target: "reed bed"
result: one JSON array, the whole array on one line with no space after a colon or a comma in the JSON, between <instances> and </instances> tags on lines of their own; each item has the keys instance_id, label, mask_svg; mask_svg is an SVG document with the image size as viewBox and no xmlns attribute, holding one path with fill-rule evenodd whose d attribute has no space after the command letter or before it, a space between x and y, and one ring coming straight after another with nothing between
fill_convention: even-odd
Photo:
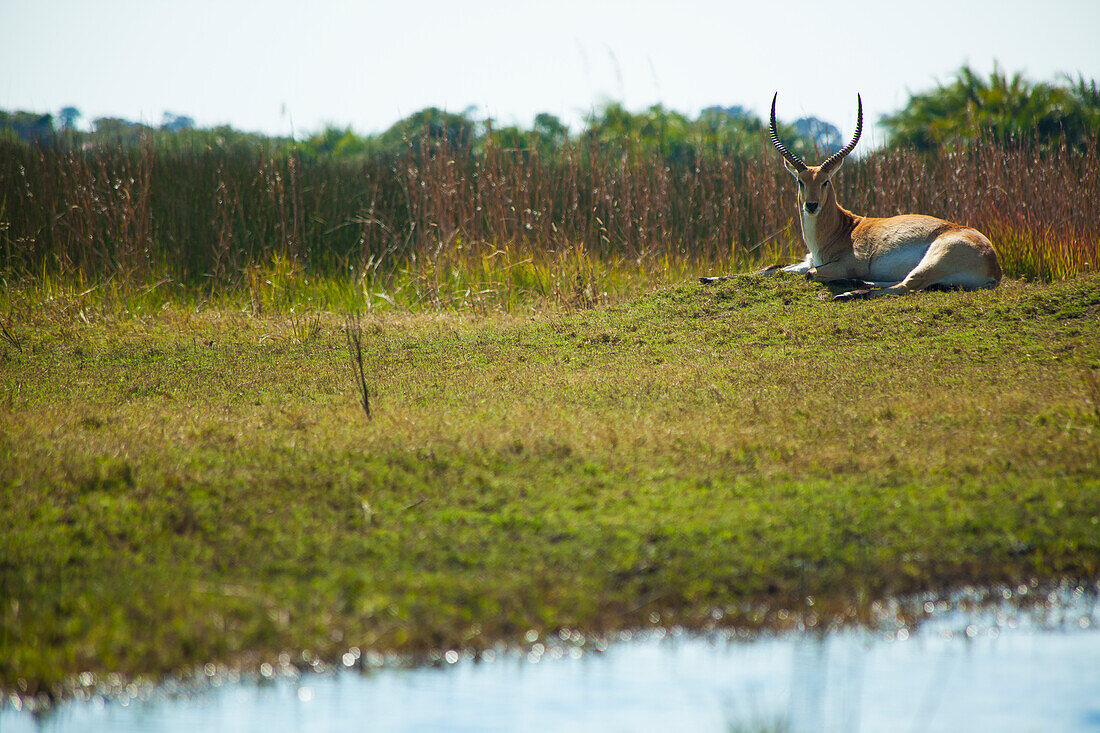
<instances>
[{"instance_id":1,"label":"reed bed","mask_svg":"<svg viewBox=\"0 0 1100 733\"><path fill-rule=\"evenodd\" d=\"M129 295L166 282L205 299L247 292L250 305L279 305L300 296L354 309L377 307L507 310L531 307L587 307L655 283L744 268L763 261L795 256L802 249L794 216L794 194L788 177L771 152L735 158L699 154L690 162L670 161L650 151L601 148L582 138L552 152L501 148L490 137L475 148L438 142L424 143L400 155L355 162L303 159L298 154L201 148L29 146L0 142L0 273L8 284L77 288L112 287ZM849 162L838 180L840 201L858 213L882 216L914 210L977 226L995 241L1008 277L1045 280L1067 278L1096 268L1100 258L1100 168L1099 150L1003 144L972 146L939 156L888 148Z\"/></svg>"}]
</instances>

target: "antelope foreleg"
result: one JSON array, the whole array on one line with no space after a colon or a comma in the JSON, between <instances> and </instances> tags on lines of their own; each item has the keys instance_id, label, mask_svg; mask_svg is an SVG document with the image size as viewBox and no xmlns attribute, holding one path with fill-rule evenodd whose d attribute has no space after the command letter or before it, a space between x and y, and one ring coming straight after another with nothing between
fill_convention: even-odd
<instances>
[{"instance_id":1,"label":"antelope foreleg","mask_svg":"<svg viewBox=\"0 0 1100 733\"><path fill-rule=\"evenodd\" d=\"M789 268L801 266L800 264L786 266L779 264L773 264L756 271L749 273L743 273L734 275L712 276L702 276L698 278L700 283L704 284L708 284L735 279L740 277L757 276L766 276L778 274L785 272L802 272L802 270L790 270Z\"/></svg>"},{"instance_id":2,"label":"antelope foreleg","mask_svg":"<svg viewBox=\"0 0 1100 733\"><path fill-rule=\"evenodd\" d=\"M825 283L841 281L849 281L853 279L847 266L837 263L826 263L821 265L808 268L805 274L805 279L819 283Z\"/></svg>"},{"instance_id":3,"label":"antelope foreleg","mask_svg":"<svg viewBox=\"0 0 1100 733\"><path fill-rule=\"evenodd\" d=\"M773 274L773 272L779 272L795 274L805 274L813 268L812 256L808 254L802 261L789 265L781 267L777 265L773 265L760 272L763 274Z\"/></svg>"}]
</instances>

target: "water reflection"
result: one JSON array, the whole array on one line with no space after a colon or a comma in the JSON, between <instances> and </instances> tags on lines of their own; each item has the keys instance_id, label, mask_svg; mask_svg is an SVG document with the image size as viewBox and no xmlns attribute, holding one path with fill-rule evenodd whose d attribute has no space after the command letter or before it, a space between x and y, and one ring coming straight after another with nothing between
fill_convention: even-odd
<instances>
[{"instance_id":1,"label":"water reflection","mask_svg":"<svg viewBox=\"0 0 1100 733\"><path fill-rule=\"evenodd\" d=\"M233 682L220 678L201 694L187 697L158 695L129 701L68 703L37 719L8 705L0 714L0 731L45 731L340 730L401 731L878 731L1100 731L1100 614L1095 601L1078 598L1075 606L1046 606L1037 614L1021 614L1008 608L938 612L934 603L928 621L913 629L899 621L873 632L854 630L745 639L734 636L653 632L610 643L603 652L584 652L567 640L541 639L522 652L502 652L483 662L447 649L436 668L361 670Z\"/></svg>"}]
</instances>

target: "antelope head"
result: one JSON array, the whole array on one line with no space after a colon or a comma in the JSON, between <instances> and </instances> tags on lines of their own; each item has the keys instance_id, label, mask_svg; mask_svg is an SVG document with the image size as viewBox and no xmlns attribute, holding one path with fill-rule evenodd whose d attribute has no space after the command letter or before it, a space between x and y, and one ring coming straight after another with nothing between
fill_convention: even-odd
<instances>
[{"instance_id":1,"label":"antelope head","mask_svg":"<svg viewBox=\"0 0 1100 733\"><path fill-rule=\"evenodd\" d=\"M784 166L798 182L798 200L800 213L814 217L825 207L836 203L835 195L832 190L831 178L841 167L845 158L855 147L860 137L862 128L862 98L857 94L858 116L855 132L849 143L818 166L809 166L798 156L787 149L778 137L776 118L777 92L772 101L769 132L771 141L783 158Z\"/></svg>"}]
</instances>

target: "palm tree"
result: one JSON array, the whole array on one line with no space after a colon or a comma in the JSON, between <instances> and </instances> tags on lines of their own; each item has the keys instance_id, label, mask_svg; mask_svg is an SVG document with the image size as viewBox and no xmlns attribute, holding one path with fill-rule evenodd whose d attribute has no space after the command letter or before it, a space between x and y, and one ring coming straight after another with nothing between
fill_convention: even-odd
<instances>
[{"instance_id":1,"label":"palm tree","mask_svg":"<svg viewBox=\"0 0 1100 733\"><path fill-rule=\"evenodd\" d=\"M1034 142L1045 145L1059 139L1077 147L1100 135L1100 100L1095 83L1080 78L1076 86L1069 84L1031 83L1018 73L1008 76L996 66L987 80L965 65L957 73L953 82L922 94L911 95L908 105L896 114L884 117L882 121L890 134L892 143L926 150L983 140Z\"/></svg>"}]
</instances>

